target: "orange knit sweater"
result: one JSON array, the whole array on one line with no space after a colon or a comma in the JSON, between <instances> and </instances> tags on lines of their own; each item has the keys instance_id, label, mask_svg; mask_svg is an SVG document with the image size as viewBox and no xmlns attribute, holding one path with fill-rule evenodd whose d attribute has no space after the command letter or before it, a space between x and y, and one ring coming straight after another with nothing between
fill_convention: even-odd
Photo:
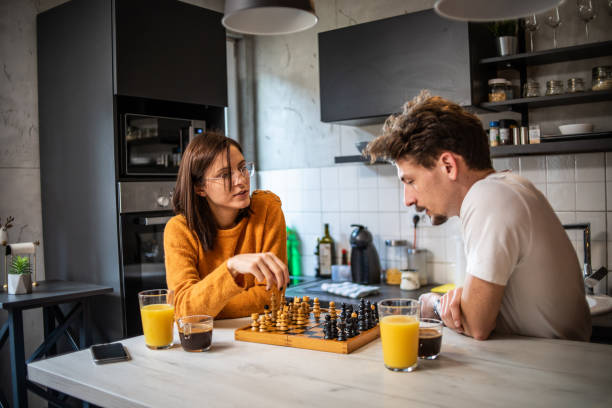
<instances>
[{"instance_id":1,"label":"orange knit sweater","mask_svg":"<svg viewBox=\"0 0 612 408\"><path fill-rule=\"evenodd\" d=\"M175 317L197 314L206 314L218 318L244 317L256 312L260 313L269 302L273 290L279 295L276 287L267 292L265 283L255 282L253 275L238 275L235 280L228 270L226 261L234 255L248 253L272 252L285 263L287 262L286 244L286 227L280 199L274 194L268 191L253 191L251 205L253 212L249 217L243 218L234 228L218 231L217 240L212 250L205 252L200 244L196 234L189 231L184 215L177 215L167 223L164 233L164 244L167 286L175 292Z\"/></svg>"}]
</instances>

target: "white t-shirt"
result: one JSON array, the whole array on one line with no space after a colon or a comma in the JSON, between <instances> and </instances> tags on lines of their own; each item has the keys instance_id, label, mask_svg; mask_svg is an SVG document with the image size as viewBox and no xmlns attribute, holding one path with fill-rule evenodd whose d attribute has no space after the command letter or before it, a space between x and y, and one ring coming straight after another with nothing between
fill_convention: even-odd
<instances>
[{"instance_id":1,"label":"white t-shirt","mask_svg":"<svg viewBox=\"0 0 612 408\"><path fill-rule=\"evenodd\" d=\"M466 271L473 276L505 287L504 293L495 331L529 336L589 341L591 333L591 317L586 301L581 269L576 253L559 220L544 195L525 178L506 172L492 174L474 184L469 190L462 203L460 213L466 252Z\"/></svg>"}]
</instances>

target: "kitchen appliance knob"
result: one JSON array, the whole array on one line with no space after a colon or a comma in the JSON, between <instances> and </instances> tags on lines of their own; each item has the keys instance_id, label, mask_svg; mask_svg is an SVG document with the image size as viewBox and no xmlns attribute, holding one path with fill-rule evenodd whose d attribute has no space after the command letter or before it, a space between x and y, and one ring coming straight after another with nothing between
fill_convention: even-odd
<instances>
[{"instance_id":1,"label":"kitchen appliance knob","mask_svg":"<svg viewBox=\"0 0 612 408\"><path fill-rule=\"evenodd\" d=\"M167 196L162 195L157 198L157 204L161 207L165 208L169 206L170 202L170 198Z\"/></svg>"}]
</instances>

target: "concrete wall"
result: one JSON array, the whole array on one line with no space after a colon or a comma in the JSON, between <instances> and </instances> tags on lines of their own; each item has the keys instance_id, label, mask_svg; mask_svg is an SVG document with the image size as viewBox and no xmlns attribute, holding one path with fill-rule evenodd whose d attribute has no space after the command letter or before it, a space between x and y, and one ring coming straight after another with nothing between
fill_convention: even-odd
<instances>
[{"instance_id":1,"label":"concrete wall","mask_svg":"<svg viewBox=\"0 0 612 408\"><path fill-rule=\"evenodd\" d=\"M258 146L259 187L273 190L281 196L288 225L297 228L301 238L304 272L314 274L316 238L322 235L323 223L330 223L332 235L338 244L338 250L349 247L350 223L363 223L372 231L384 265L384 239L405 238L412 242L414 233L412 222L413 210L402 205L402 189L396 177L394 167L386 165L368 166L361 164L333 165L334 156L358 154L354 143L372 138L380 131L381 125L353 126L326 124L320 121L317 33L431 7L435 1L336 1L315 1L319 22L313 29L292 35L273 37L255 37L256 137ZM606 226L612 222L611 174L609 169L611 157L603 154L526 157L494 160L495 169L512 169L533 181L547 196L564 223L590 221L593 225L593 267L608 265L608 259L612 259L612 248ZM429 268L434 280L444 282L455 280L458 228L457 219L442 227L422 226L417 235L417 245L429 250ZM543 135L558 134L557 125L587 121L595 125L595 130L612 130L612 102L535 109L530 112L530 121L541 125ZM612 57L606 57L537 67L529 70L528 77L539 81L543 95L546 80L581 76L590 87L592 66L612 64ZM584 43L584 25L577 15L575 2L566 2L560 9L562 23L557 32L559 47ZM612 40L612 17L604 0L595 1L599 15L589 25L591 41ZM552 29L544 24L544 15L540 15L540 30L535 35L535 51L552 47ZM482 115L484 124L494 118L517 117L512 113ZM570 236L581 258L582 242L573 231ZM519 85L517 72L504 71L499 73Z\"/></svg>"}]
</instances>

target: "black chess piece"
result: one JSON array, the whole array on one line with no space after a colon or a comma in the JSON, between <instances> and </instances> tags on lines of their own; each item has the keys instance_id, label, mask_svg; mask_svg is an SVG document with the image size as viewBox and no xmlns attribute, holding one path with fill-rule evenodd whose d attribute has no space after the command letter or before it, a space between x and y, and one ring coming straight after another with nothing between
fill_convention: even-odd
<instances>
[{"instance_id":1,"label":"black chess piece","mask_svg":"<svg viewBox=\"0 0 612 408\"><path fill-rule=\"evenodd\" d=\"M375 302L374 307L374 313L376 324L378 324L380 320L379 319L378 306Z\"/></svg>"},{"instance_id":2,"label":"black chess piece","mask_svg":"<svg viewBox=\"0 0 612 408\"><path fill-rule=\"evenodd\" d=\"M325 321L323 325L324 337L324 339L331 339L331 317L328 313L326 316L325 314Z\"/></svg>"},{"instance_id":3,"label":"black chess piece","mask_svg":"<svg viewBox=\"0 0 612 408\"><path fill-rule=\"evenodd\" d=\"M330 334L332 339L334 339L338 337L337 320L338 319L333 319L331 322L331 332Z\"/></svg>"},{"instance_id":4,"label":"black chess piece","mask_svg":"<svg viewBox=\"0 0 612 408\"><path fill-rule=\"evenodd\" d=\"M358 328L360 332L366 331L367 329L365 323L366 323L365 318L365 310L360 310L358 314Z\"/></svg>"},{"instance_id":5,"label":"black chess piece","mask_svg":"<svg viewBox=\"0 0 612 408\"><path fill-rule=\"evenodd\" d=\"M338 333L337 340L340 341L345 341L347 340L346 331L346 324L345 320L341 318L338 324Z\"/></svg>"}]
</instances>

